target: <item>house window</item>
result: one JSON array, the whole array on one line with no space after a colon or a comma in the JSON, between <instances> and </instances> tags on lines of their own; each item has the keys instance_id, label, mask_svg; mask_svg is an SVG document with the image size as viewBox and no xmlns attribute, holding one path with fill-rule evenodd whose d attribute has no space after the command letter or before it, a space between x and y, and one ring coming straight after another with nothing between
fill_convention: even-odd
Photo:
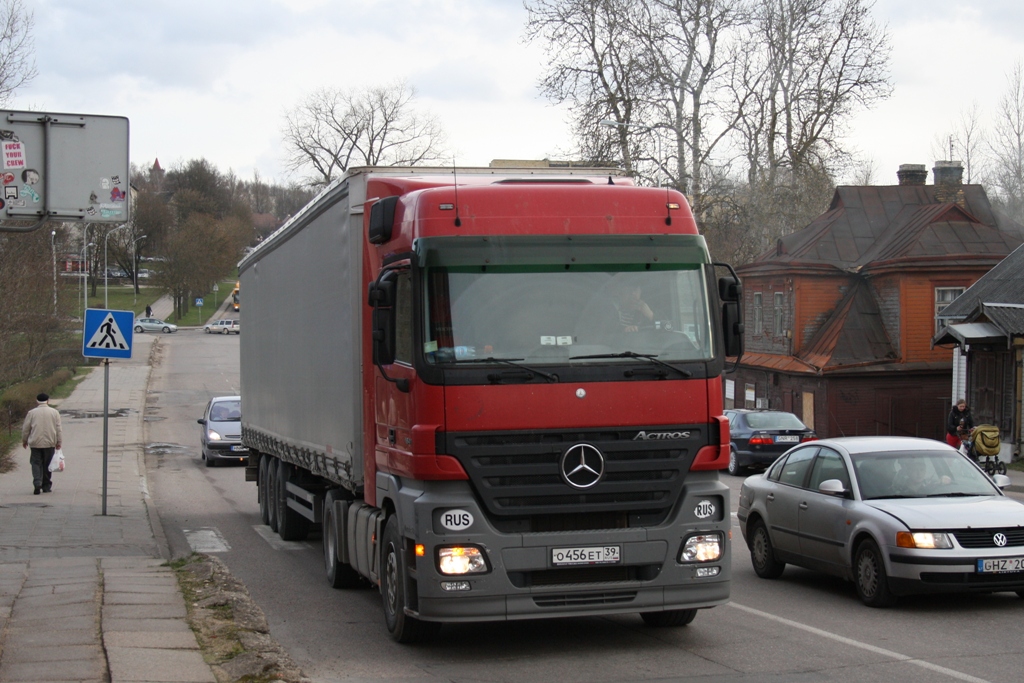
<instances>
[{"instance_id":1,"label":"house window","mask_svg":"<svg viewBox=\"0 0 1024 683\"><path fill-rule=\"evenodd\" d=\"M944 323L938 317L944 309L966 290L964 287L935 287L935 333L938 333Z\"/></svg>"},{"instance_id":2,"label":"house window","mask_svg":"<svg viewBox=\"0 0 1024 683\"><path fill-rule=\"evenodd\" d=\"M753 320L752 331L755 336L759 336L763 334L763 296L761 292L755 292L753 295L753 307L751 319Z\"/></svg>"},{"instance_id":3,"label":"house window","mask_svg":"<svg viewBox=\"0 0 1024 683\"><path fill-rule=\"evenodd\" d=\"M783 322L784 323L783 309L784 301L784 293L780 292L776 292L774 295L774 309L773 313L774 317L773 324L773 335L777 337L783 336L784 332Z\"/></svg>"}]
</instances>

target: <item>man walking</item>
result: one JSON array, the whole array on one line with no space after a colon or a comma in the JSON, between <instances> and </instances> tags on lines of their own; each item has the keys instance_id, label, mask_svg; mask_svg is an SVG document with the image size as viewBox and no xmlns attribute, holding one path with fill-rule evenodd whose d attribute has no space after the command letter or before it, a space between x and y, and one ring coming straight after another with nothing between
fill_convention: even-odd
<instances>
[{"instance_id":1,"label":"man walking","mask_svg":"<svg viewBox=\"0 0 1024 683\"><path fill-rule=\"evenodd\" d=\"M31 448L30 461L32 469L34 488L34 495L51 491L52 485L49 465L56 449L62 448L62 430L59 412L48 405L49 396L41 392L37 397L37 407L27 413L22 429L23 448Z\"/></svg>"}]
</instances>

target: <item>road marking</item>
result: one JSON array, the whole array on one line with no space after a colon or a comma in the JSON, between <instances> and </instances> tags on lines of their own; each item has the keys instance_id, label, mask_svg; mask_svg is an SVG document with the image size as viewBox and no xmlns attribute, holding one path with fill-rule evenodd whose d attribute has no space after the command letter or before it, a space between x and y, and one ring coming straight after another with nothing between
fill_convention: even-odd
<instances>
[{"instance_id":1,"label":"road marking","mask_svg":"<svg viewBox=\"0 0 1024 683\"><path fill-rule=\"evenodd\" d=\"M266 525L254 525L253 528L273 549L283 551L290 551L311 549L312 547L309 543L296 541L284 541L274 532Z\"/></svg>"},{"instance_id":2,"label":"road marking","mask_svg":"<svg viewBox=\"0 0 1024 683\"><path fill-rule=\"evenodd\" d=\"M183 529L183 532L189 544L195 552L208 553L221 553L230 551L231 547L215 527L205 527L194 530Z\"/></svg>"},{"instance_id":3,"label":"road marking","mask_svg":"<svg viewBox=\"0 0 1024 683\"><path fill-rule=\"evenodd\" d=\"M979 678L951 669L889 650L851 639L846 637L752 608L731 601L728 605L742 611L829 639L899 661L918 666L953 678L971 683L990 683L986 680Z\"/></svg>"}]
</instances>

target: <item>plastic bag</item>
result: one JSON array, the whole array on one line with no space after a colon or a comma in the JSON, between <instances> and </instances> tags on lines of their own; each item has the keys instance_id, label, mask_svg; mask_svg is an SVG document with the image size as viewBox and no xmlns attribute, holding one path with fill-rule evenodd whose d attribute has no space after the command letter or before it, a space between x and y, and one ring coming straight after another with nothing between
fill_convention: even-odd
<instances>
[{"instance_id":1,"label":"plastic bag","mask_svg":"<svg viewBox=\"0 0 1024 683\"><path fill-rule=\"evenodd\" d=\"M65 468L65 458L62 449L57 449L52 457L48 468L50 472L63 472Z\"/></svg>"}]
</instances>

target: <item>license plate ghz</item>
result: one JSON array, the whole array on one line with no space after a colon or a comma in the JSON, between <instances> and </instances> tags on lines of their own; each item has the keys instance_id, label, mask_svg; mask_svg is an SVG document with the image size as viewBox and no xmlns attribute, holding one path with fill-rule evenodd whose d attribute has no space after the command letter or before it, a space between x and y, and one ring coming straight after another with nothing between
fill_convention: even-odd
<instances>
[{"instance_id":1,"label":"license plate ghz","mask_svg":"<svg viewBox=\"0 0 1024 683\"><path fill-rule=\"evenodd\" d=\"M598 564L612 564L620 562L620 546L603 546L601 547L578 547L556 548L551 550L552 565L560 566L593 565Z\"/></svg>"},{"instance_id":2,"label":"license plate ghz","mask_svg":"<svg viewBox=\"0 0 1024 683\"><path fill-rule=\"evenodd\" d=\"M1024 572L1024 557L1014 557L987 559L977 559L977 573L1001 573Z\"/></svg>"}]
</instances>

